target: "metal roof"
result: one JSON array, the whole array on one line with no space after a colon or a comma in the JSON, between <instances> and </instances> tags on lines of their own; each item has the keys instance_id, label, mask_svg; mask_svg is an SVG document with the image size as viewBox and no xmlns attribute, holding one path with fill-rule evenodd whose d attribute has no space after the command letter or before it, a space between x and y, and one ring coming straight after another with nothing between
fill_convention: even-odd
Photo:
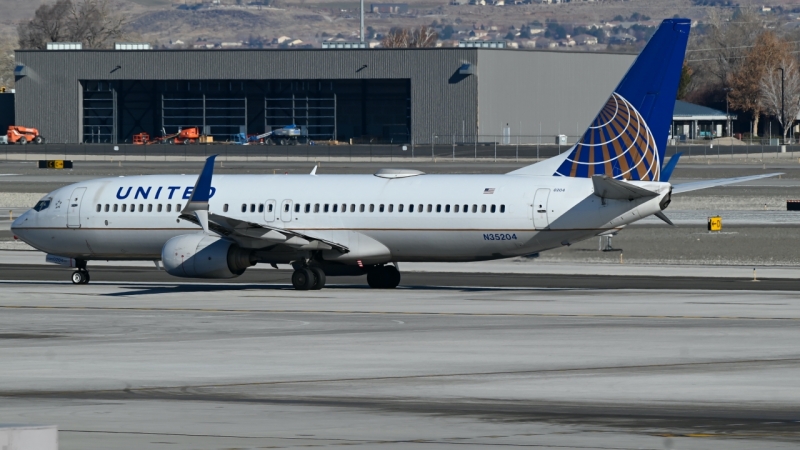
<instances>
[{"instance_id":1,"label":"metal roof","mask_svg":"<svg viewBox=\"0 0 800 450\"><path fill-rule=\"evenodd\" d=\"M690 120L726 120L726 113L709 107L694 104L679 100L676 99L673 114L673 119ZM730 114L730 119L736 119L736 114Z\"/></svg>"}]
</instances>

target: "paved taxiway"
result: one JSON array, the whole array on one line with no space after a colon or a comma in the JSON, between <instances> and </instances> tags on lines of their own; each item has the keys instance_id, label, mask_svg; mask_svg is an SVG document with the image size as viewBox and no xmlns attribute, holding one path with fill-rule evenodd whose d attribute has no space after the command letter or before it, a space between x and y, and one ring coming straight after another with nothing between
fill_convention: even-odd
<instances>
[{"instance_id":1,"label":"paved taxiway","mask_svg":"<svg viewBox=\"0 0 800 450\"><path fill-rule=\"evenodd\" d=\"M355 446L368 449L514 447L649 449L676 448L711 449L795 448L800 440L800 352L800 303L795 292L611 289L470 286L428 288L421 284L386 292L341 284L318 292L295 292L284 283L184 283L173 280L147 283L108 281L78 287L64 282L0 281L0 361L0 421L59 423L62 449L290 448ZM110 279L125 277L130 269L105 274ZM442 285L448 276L439 273L433 284Z\"/></svg>"}]
</instances>

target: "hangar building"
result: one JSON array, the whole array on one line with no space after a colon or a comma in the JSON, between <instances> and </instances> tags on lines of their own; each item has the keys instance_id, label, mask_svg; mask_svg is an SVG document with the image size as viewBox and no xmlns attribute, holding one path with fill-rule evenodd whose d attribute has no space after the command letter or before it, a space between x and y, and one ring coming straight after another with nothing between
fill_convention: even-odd
<instances>
[{"instance_id":1,"label":"hangar building","mask_svg":"<svg viewBox=\"0 0 800 450\"><path fill-rule=\"evenodd\" d=\"M557 134L575 135L591 121L633 61L635 55L466 48L435 48L423 49L178 50L17 50L15 115L17 124L38 128L51 143L130 143L133 135L144 131L153 136L176 132L179 127L197 126L216 140L227 140L236 133L258 134L290 123L306 127L311 139L340 141L425 144L441 138L471 141L475 135L544 135L549 141Z\"/></svg>"}]
</instances>

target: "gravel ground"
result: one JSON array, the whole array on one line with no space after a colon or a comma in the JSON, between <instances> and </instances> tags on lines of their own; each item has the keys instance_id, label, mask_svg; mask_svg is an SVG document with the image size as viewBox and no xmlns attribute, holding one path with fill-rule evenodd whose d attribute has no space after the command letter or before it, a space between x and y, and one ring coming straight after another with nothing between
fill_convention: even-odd
<instances>
[{"instance_id":1,"label":"gravel ground","mask_svg":"<svg viewBox=\"0 0 800 450\"><path fill-rule=\"evenodd\" d=\"M8 208L33 207L39 199L46 195L45 193L24 193L4 192L0 192L0 208Z\"/></svg>"}]
</instances>

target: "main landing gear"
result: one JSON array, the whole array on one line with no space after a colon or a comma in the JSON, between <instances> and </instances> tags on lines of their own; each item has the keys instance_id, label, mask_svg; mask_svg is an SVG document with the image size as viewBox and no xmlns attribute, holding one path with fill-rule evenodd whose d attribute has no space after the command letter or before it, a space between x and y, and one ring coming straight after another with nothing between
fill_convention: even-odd
<instances>
[{"instance_id":1,"label":"main landing gear","mask_svg":"<svg viewBox=\"0 0 800 450\"><path fill-rule=\"evenodd\" d=\"M326 282L326 275L319 267L302 267L295 270L292 276L292 285L297 290L319 290L323 288Z\"/></svg>"},{"instance_id":2,"label":"main landing gear","mask_svg":"<svg viewBox=\"0 0 800 450\"><path fill-rule=\"evenodd\" d=\"M367 272L367 281L370 287L374 289L394 289L399 285L401 278L400 272L395 266L389 265L380 265L374 267Z\"/></svg>"},{"instance_id":3,"label":"main landing gear","mask_svg":"<svg viewBox=\"0 0 800 450\"><path fill-rule=\"evenodd\" d=\"M86 261L80 260L76 260L77 270L72 273L71 279L74 284L88 284L90 281L90 276L88 271L86 268Z\"/></svg>"}]
</instances>

